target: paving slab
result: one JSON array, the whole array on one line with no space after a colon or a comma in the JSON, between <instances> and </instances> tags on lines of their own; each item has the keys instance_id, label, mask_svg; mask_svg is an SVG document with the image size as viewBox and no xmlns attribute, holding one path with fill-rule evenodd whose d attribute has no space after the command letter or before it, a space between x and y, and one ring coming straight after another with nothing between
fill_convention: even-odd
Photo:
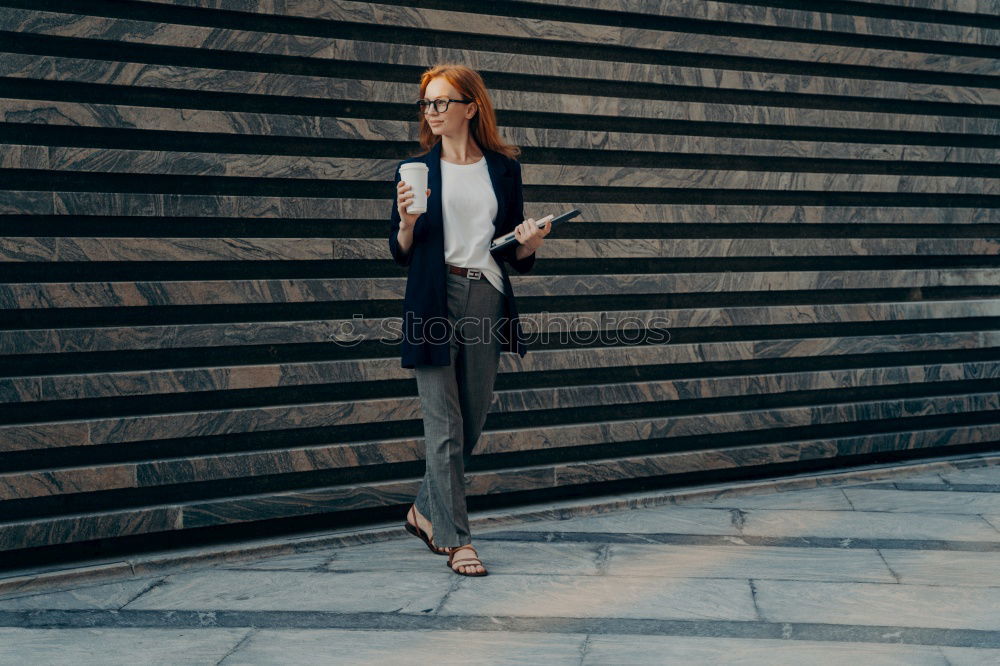
<instances>
[{"instance_id":1,"label":"paving slab","mask_svg":"<svg viewBox=\"0 0 1000 666\"><path fill-rule=\"evenodd\" d=\"M220 663L251 630L244 628L220 629L108 628L35 628L31 629L0 627L0 664L33 664L51 666L79 666L83 664L99 664L103 666L134 666L138 664L169 664L173 666L202 666Z\"/></svg>"},{"instance_id":2,"label":"paving slab","mask_svg":"<svg viewBox=\"0 0 1000 666\"><path fill-rule=\"evenodd\" d=\"M995 666L1000 663L1000 650L992 649L960 648L946 646L941 648L942 653L947 660L948 666Z\"/></svg>"},{"instance_id":3,"label":"paving slab","mask_svg":"<svg viewBox=\"0 0 1000 666\"><path fill-rule=\"evenodd\" d=\"M903 584L919 584L955 586L990 587L1000 587L1000 552L970 552L931 550L884 549L879 551L888 566Z\"/></svg>"},{"instance_id":4,"label":"paving slab","mask_svg":"<svg viewBox=\"0 0 1000 666\"><path fill-rule=\"evenodd\" d=\"M591 617L752 620L758 619L749 585L744 580L676 579L657 577L583 577L559 574L546 576L504 575L465 581L448 596L439 612L443 614L475 614L544 617Z\"/></svg>"},{"instance_id":5,"label":"paving slab","mask_svg":"<svg viewBox=\"0 0 1000 666\"><path fill-rule=\"evenodd\" d=\"M421 612L438 607L456 576L439 563L439 571L427 571L421 576L384 572L349 572L336 574L312 571L290 571L232 570L215 568L167 576L162 581L123 607L133 610L211 609L258 610L334 610L342 612Z\"/></svg>"},{"instance_id":6,"label":"paving slab","mask_svg":"<svg viewBox=\"0 0 1000 666\"><path fill-rule=\"evenodd\" d=\"M1000 531L977 515L938 514L868 511L824 511L779 509L693 508L671 506L650 508L565 520L535 521L521 525L520 531L537 531L645 534L672 533L703 535L769 535L791 537L815 536L850 539L855 538L934 539L1000 542ZM511 529L506 527L478 532L485 535L496 534Z\"/></svg>"},{"instance_id":7,"label":"paving slab","mask_svg":"<svg viewBox=\"0 0 1000 666\"><path fill-rule=\"evenodd\" d=\"M677 578L758 578L836 581L896 582L892 572L875 549L800 548L675 545L645 545L611 544L605 569L608 576L659 576Z\"/></svg>"},{"instance_id":8,"label":"paving slab","mask_svg":"<svg viewBox=\"0 0 1000 666\"><path fill-rule=\"evenodd\" d=\"M995 466L992 468L984 468L966 469L950 471L942 471L939 475L949 484L1000 485L1000 474L996 474Z\"/></svg>"},{"instance_id":9,"label":"paving slab","mask_svg":"<svg viewBox=\"0 0 1000 666\"><path fill-rule=\"evenodd\" d=\"M807 536L839 537L843 538L941 540L968 541L999 541L1000 533L976 515L867 511L834 512L747 510L741 530L742 534L760 535Z\"/></svg>"},{"instance_id":10,"label":"paving slab","mask_svg":"<svg viewBox=\"0 0 1000 666\"><path fill-rule=\"evenodd\" d=\"M798 490L731 496L685 502L683 507L741 508L745 509L759 508L799 510L850 510L854 508L848 500L841 488L818 488Z\"/></svg>"},{"instance_id":11,"label":"paving slab","mask_svg":"<svg viewBox=\"0 0 1000 666\"><path fill-rule=\"evenodd\" d=\"M254 561L244 561L218 565L223 568L234 569L283 570L322 570L333 555L329 549L323 549L318 551L285 556L271 557Z\"/></svg>"},{"instance_id":12,"label":"paving slab","mask_svg":"<svg viewBox=\"0 0 1000 666\"><path fill-rule=\"evenodd\" d=\"M90 585L49 593L33 593L11 596L0 599L0 609L14 610L19 609L119 609L157 583L162 577L145 578L94 585Z\"/></svg>"},{"instance_id":13,"label":"paving slab","mask_svg":"<svg viewBox=\"0 0 1000 666\"><path fill-rule=\"evenodd\" d=\"M549 531L625 532L637 534L667 532L690 534L732 535L738 532L732 521L730 511L725 508L691 508L670 506L618 511L590 516L572 517L567 520L545 520L525 522L516 528L520 531ZM508 526L498 528L479 530L478 534L486 535L513 529Z\"/></svg>"},{"instance_id":14,"label":"paving slab","mask_svg":"<svg viewBox=\"0 0 1000 666\"><path fill-rule=\"evenodd\" d=\"M261 630L254 633L219 666L272 666L276 664L316 665L337 664L470 664L579 665L586 637L582 635L517 632L462 631L407 631Z\"/></svg>"},{"instance_id":15,"label":"paving slab","mask_svg":"<svg viewBox=\"0 0 1000 666\"><path fill-rule=\"evenodd\" d=\"M742 666L801 666L805 664L828 665L901 666L948 666L948 662L938 647L844 643L838 643L834 650L828 642L766 639L705 638L645 636L640 640L627 636L590 636L586 656L582 664L594 666L605 664L730 664Z\"/></svg>"},{"instance_id":16,"label":"paving slab","mask_svg":"<svg viewBox=\"0 0 1000 666\"><path fill-rule=\"evenodd\" d=\"M1000 493L947 491L891 490L855 488L844 488L844 492L857 511L874 511L964 514L1000 513Z\"/></svg>"},{"instance_id":17,"label":"paving slab","mask_svg":"<svg viewBox=\"0 0 1000 666\"><path fill-rule=\"evenodd\" d=\"M1000 633L1000 587L948 587L936 585L919 585L777 581L762 579L755 581L756 603L763 617L773 622L804 622L919 627L976 629Z\"/></svg>"},{"instance_id":18,"label":"paving slab","mask_svg":"<svg viewBox=\"0 0 1000 666\"><path fill-rule=\"evenodd\" d=\"M917 474L901 476L887 481L890 483L896 483L909 485L916 484L923 484L946 487L947 485L944 479L944 472L936 472L934 473ZM868 484L860 484L855 487L862 487Z\"/></svg>"}]
</instances>

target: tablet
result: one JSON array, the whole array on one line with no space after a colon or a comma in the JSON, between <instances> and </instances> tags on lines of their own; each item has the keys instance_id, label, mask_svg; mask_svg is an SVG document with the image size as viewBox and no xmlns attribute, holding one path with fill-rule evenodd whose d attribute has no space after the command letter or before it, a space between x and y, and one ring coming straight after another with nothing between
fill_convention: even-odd
<instances>
[{"instance_id":1,"label":"tablet","mask_svg":"<svg viewBox=\"0 0 1000 666\"><path fill-rule=\"evenodd\" d=\"M518 245L520 244L516 237L514 231L504 236L494 239L490 246L490 252L495 252L506 248L512 245ZM545 218L537 221L539 228L544 228L545 224L550 224L553 230L559 225L579 215L581 210L574 209L550 220L544 222Z\"/></svg>"}]
</instances>

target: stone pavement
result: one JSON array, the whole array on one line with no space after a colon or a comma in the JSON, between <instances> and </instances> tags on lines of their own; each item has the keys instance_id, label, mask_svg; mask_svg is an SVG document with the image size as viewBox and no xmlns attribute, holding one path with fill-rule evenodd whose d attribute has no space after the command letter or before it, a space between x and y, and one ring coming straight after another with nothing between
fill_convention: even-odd
<instances>
[{"instance_id":1,"label":"stone pavement","mask_svg":"<svg viewBox=\"0 0 1000 666\"><path fill-rule=\"evenodd\" d=\"M482 528L473 521L474 542L491 575L475 579L450 573L443 558L400 530L404 538L239 562L226 562L116 581L84 582L60 591L18 592L0 597L0 664L351 664L375 662L394 664L666 664L1000 664L1000 460L984 458L920 470L831 480L788 491L780 484L747 492L726 491L674 497L656 506L572 517Z\"/></svg>"}]
</instances>

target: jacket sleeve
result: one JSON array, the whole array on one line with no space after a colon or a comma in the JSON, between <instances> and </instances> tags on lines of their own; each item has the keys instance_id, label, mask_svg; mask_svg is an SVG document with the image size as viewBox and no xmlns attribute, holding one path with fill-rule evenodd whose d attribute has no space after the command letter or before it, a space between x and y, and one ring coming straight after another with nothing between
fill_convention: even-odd
<instances>
[{"instance_id":1,"label":"jacket sleeve","mask_svg":"<svg viewBox=\"0 0 1000 666\"><path fill-rule=\"evenodd\" d=\"M397 207L395 192L395 188L401 180L398 164L395 171L394 185L388 235L389 247L393 260L398 264L402 266L409 266L413 257L414 249L413 245L417 242L417 235L415 232L413 244L407 252L403 253L399 245L397 235L399 230L400 216Z\"/></svg>"},{"instance_id":2,"label":"jacket sleeve","mask_svg":"<svg viewBox=\"0 0 1000 666\"><path fill-rule=\"evenodd\" d=\"M520 161L513 160L515 175L513 200L509 215L514 218L511 229L525 220L523 205L523 188ZM535 252L522 259L518 260L516 256L516 250L520 245L516 243L496 254L521 274L527 273L532 269L535 262Z\"/></svg>"}]
</instances>

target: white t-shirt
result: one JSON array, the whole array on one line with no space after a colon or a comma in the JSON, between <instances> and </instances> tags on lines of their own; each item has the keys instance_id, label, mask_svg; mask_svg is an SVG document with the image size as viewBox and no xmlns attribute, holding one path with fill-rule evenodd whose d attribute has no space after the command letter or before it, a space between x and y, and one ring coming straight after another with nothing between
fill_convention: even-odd
<instances>
[{"instance_id":1,"label":"white t-shirt","mask_svg":"<svg viewBox=\"0 0 1000 666\"><path fill-rule=\"evenodd\" d=\"M504 293L502 274L499 266L489 251L489 246L497 231L493 222L498 210L498 204L488 171L485 154L478 162L466 165L460 165L441 160L442 191L441 195L444 235L445 263L457 266L482 270L483 275L500 293Z\"/></svg>"}]
</instances>

